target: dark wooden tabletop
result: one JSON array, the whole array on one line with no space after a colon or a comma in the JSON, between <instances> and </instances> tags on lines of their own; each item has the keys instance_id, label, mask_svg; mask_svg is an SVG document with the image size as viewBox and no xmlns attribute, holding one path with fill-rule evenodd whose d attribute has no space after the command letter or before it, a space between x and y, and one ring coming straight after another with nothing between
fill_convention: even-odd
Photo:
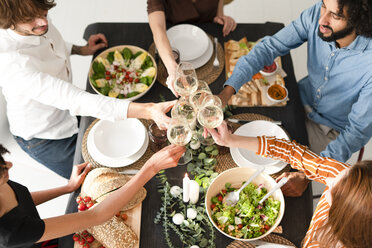
<instances>
[{"instance_id":1,"label":"dark wooden tabletop","mask_svg":"<svg viewBox=\"0 0 372 248\"><path fill-rule=\"evenodd\" d=\"M233 110L233 114L246 113L256 113L264 115L276 120L282 121L282 125L291 138L306 146L308 142L305 124L305 115L300 98L290 55L288 54L282 57L282 65L287 74L285 80L289 93L289 101L285 107L261 107L237 108ZM86 27L83 38L88 39L91 34L102 33L108 38L109 47L120 45L133 45L141 47L147 50L154 40L148 23L94 23ZM285 197L285 212L281 224L283 228L282 236L291 241L299 248L309 225L313 211L311 186L310 185L301 197L293 198ZM157 190L157 179L153 178L145 186L148 192L147 198L143 201L141 222L140 247L147 248L161 248L166 247L163 236L162 226L154 224L154 218L160 207L161 200ZM238 24L236 30L227 37L223 37L221 25L206 23L197 25L211 35L218 38L220 44L231 39L238 40L245 36L250 41L255 41L266 35L272 35L285 26L279 23L251 24ZM176 99L166 87L157 82L146 95L141 98L136 102L160 102L160 94L167 100ZM84 133L94 118L82 116L75 155L74 164L82 163L81 144ZM167 175L171 184L182 185L182 176L186 169L183 165L176 168L167 170ZM215 95L222 90L225 79L225 71L223 71L217 80L209 86ZM216 247L225 247L233 241L216 231ZM66 213L77 212L75 198L80 192L71 194ZM73 241L71 236L67 236L60 239L59 247L68 248L73 247ZM87 92L94 92L87 81ZM97 56L101 51L96 52Z\"/></svg>"}]
</instances>

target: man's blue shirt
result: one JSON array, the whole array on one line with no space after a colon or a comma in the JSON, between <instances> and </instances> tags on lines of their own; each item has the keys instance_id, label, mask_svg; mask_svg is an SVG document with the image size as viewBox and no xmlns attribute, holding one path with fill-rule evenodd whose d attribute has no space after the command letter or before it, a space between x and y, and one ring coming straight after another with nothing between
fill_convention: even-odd
<instances>
[{"instance_id":1,"label":"man's blue shirt","mask_svg":"<svg viewBox=\"0 0 372 248\"><path fill-rule=\"evenodd\" d=\"M236 91L265 65L271 64L275 57L287 54L292 49L296 48L307 41L308 49L308 76L299 82L299 88L302 101L304 105L309 105L313 111L307 116L314 121L339 131L340 135L334 141L330 142L321 155L333 158L340 161L345 162L353 153L357 151L367 143L372 135L372 39L359 35L349 46L342 48L337 48L335 42L325 42L318 35L319 21L321 2L303 12L298 19L294 21L274 35L265 37L249 54L239 59L232 75L225 84L233 87Z\"/></svg>"}]
</instances>

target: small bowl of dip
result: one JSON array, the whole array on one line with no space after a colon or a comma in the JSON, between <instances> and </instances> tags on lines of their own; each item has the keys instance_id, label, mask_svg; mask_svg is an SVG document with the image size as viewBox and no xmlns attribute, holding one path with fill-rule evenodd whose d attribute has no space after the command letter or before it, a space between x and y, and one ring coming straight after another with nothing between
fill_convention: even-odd
<instances>
[{"instance_id":1,"label":"small bowl of dip","mask_svg":"<svg viewBox=\"0 0 372 248\"><path fill-rule=\"evenodd\" d=\"M274 61L271 65L266 65L261 71L260 69L260 73L264 76L269 76L273 75L277 72L278 68L278 63Z\"/></svg>"},{"instance_id":2,"label":"small bowl of dip","mask_svg":"<svg viewBox=\"0 0 372 248\"><path fill-rule=\"evenodd\" d=\"M286 87L279 84L274 84L269 87L268 88L266 93L269 100L275 103L280 103L287 100L288 98L288 91Z\"/></svg>"}]
</instances>

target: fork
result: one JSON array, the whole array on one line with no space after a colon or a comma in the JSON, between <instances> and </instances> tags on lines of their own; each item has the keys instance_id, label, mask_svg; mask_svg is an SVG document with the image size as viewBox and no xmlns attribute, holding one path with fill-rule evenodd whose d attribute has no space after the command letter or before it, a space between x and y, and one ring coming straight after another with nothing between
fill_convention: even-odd
<instances>
[{"instance_id":1,"label":"fork","mask_svg":"<svg viewBox=\"0 0 372 248\"><path fill-rule=\"evenodd\" d=\"M213 66L215 67L219 67L218 54L217 55L218 41L216 37L214 39L215 49L216 53L215 58L213 62Z\"/></svg>"}]
</instances>

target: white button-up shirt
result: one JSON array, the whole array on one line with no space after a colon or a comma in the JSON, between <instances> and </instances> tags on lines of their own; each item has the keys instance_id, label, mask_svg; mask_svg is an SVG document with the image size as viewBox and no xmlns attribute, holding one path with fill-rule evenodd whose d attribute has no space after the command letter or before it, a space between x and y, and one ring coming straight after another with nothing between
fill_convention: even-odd
<instances>
[{"instance_id":1,"label":"white button-up shirt","mask_svg":"<svg viewBox=\"0 0 372 248\"><path fill-rule=\"evenodd\" d=\"M57 29L49 22L49 30L44 36L22 36L9 29L0 29L0 86L7 102L7 114L12 134L19 136L27 140L32 138L53 139L60 139L69 137L78 132L76 115L91 116L102 119L113 120L126 119L129 101L116 99L86 92L72 85L70 59L71 45L66 44Z\"/></svg>"}]
</instances>

